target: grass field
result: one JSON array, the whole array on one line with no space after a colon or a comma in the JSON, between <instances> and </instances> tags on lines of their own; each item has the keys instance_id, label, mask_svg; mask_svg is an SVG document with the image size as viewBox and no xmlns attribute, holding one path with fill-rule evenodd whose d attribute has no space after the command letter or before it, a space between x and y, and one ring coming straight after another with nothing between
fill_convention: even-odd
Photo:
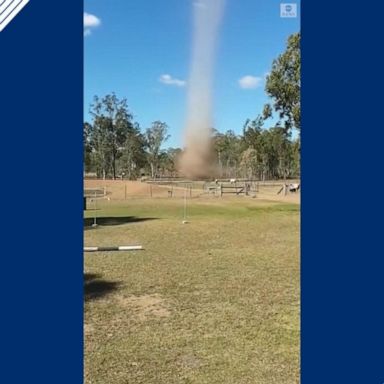
<instances>
[{"instance_id":1,"label":"grass field","mask_svg":"<svg viewBox=\"0 0 384 384\"><path fill-rule=\"evenodd\" d=\"M89 384L141 383L150 384L194 383L241 384L299 383L300 315L299 205L240 197L223 199L196 198L188 201L188 224L183 225L183 199L130 199L122 201L99 201L97 211L89 210L85 212L84 244L88 246L141 244L146 250L130 252L98 252L84 254L85 318L85 382ZM100 225L95 229L90 226L95 212Z\"/></svg>"}]
</instances>

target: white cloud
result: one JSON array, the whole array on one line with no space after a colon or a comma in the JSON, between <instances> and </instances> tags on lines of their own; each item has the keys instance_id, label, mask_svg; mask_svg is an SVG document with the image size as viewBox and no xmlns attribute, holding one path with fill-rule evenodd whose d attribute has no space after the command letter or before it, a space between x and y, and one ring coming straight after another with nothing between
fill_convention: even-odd
<instances>
[{"instance_id":1,"label":"white cloud","mask_svg":"<svg viewBox=\"0 0 384 384\"><path fill-rule=\"evenodd\" d=\"M262 77L257 77L249 75L245 75L247 76L244 76L238 80L238 85L239 83L240 88L245 89L253 89L258 87L261 86L263 79Z\"/></svg>"},{"instance_id":2,"label":"white cloud","mask_svg":"<svg viewBox=\"0 0 384 384\"><path fill-rule=\"evenodd\" d=\"M95 15L84 12L83 18L84 30L84 36L89 36L91 33L91 29L100 26L101 22L100 18L99 18L96 16Z\"/></svg>"},{"instance_id":3,"label":"white cloud","mask_svg":"<svg viewBox=\"0 0 384 384\"><path fill-rule=\"evenodd\" d=\"M175 78L168 74L164 74L159 77L159 81L164 84L169 85L174 85L180 87L181 87L185 86L186 82L186 81Z\"/></svg>"},{"instance_id":4,"label":"white cloud","mask_svg":"<svg viewBox=\"0 0 384 384\"><path fill-rule=\"evenodd\" d=\"M96 27L100 25L101 23L101 21L97 16L84 12L84 26L85 28L90 27Z\"/></svg>"}]
</instances>

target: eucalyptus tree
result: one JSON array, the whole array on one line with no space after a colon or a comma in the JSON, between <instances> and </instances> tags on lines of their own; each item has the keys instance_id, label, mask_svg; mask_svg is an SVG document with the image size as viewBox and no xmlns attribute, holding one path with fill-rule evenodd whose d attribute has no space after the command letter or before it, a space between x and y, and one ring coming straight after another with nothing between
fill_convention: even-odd
<instances>
[{"instance_id":1,"label":"eucalyptus tree","mask_svg":"<svg viewBox=\"0 0 384 384\"><path fill-rule=\"evenodd\" d=\"M95 160L98 171L105 179L110 173L114 180L117 175L117 161L122 153L122 149L126 143L129 132L133 130L132 116L129 112L126 99L118 99L116 95L113 93L100 98L95 95L90 111L93 121L92 138L93 148L95 152Z\"/></svg>"},{"instance_id":2,"label":"eucalyptus tree","mask_svg":"<svg viewBox=\"0 0 384 384\"><path fill-rule=\"evenodd\" d=\"M295 33L288 37L286 50L273 61L271 73L267 76L265 89L266 93L273 99L273 108L279 115L280 120L284 123L285 130L289 131L293 128L300 130L301 124L301 113L300 98L301 82L300 78L301 66L300 41L300 33ZM272 107L268 104L264 107L263 114L265 119L272 117Z\"/></svg>"},{"instance_id":3,"label":"eucalyptus tree","mask_svg":"<svg viewBox=\"0 0 384 384\"><path fill-rule=\"evenodd\" d=\"M147 157L151 172L151 177L155 178L158 170L160 157L161 153L161 146L168 140L170 136L168 133L168 127L166 123L160 121L156 121L152 123L151 127L146 129L145 134L145 139L147 151Z\"/></svg>"},{"instance_id":4,"label":"eucalyptus tree","mask_svg":"<svg viewBox=\"0 0 384 384\"><path fill-rule=\"evenodd\" d=\"M131 179L137 178L140 174L140 170L146 166L146 155L145 148L146 144L144 135L141 133L139 123L135 123L130 127L129 127L123 147L121 148L121 152L120 171L124 174L126 178Z\"/></svg>"},{"instance_id":5,"label":"eucalyptus tree","mask_svg":"<svg viewBox=\"0 0 384 384\"><path fill-rule=\"evenodd\" d=\"M83 155L84 171L88 173L91 169L92 165L92 146L91 139L92 125L87 122L86 121L83 125Z\"/></svg>"}]
</instances>

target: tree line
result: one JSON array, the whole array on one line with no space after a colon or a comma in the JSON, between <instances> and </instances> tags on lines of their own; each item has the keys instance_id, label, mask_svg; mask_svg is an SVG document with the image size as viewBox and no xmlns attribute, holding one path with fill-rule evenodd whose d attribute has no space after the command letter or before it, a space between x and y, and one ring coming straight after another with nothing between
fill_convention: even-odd
<instances>
[{"instance_id":1,"label":"tree line","mask_svg":"<svg viewBox=\"0 0 384 384\"><path fill-rule=\"evenodd\" d=\"M292 129L300 130L300 32L288 38L286 50L273 62L271 71L266 80L265 91L274 103L265 105L260 115L253 119L248 119L243 125L241 134L237 134L232 130L222 133L212 127L212 138L214 157L218 177L230 178L241 177L263 180L270 179L300 177L300 138L291 139ZM102 97L95 96L90 108L91 123L85 121L83 130L84 150L84 169L86 173L94 173L99 178L118 178L135 179L146 174L152 178L160 177L178 177L177 163L183 149L179 148L163 148L170 136L167 124L161 121L154 121L150 126L143 130L130 113L126 99L120 99L113 93ZM275 113L279 116L278 122L273 127L265 128L266 123Z\"/></svg>"}]
</instances>

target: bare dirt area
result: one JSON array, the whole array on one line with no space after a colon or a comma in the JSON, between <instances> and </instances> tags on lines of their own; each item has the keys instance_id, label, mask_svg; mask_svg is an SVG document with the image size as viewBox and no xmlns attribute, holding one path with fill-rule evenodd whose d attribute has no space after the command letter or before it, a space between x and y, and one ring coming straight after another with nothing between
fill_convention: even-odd
<instances>
[{"instance_id":1,"label":"bare dirt area","mask_svg":"<svg viewBox=\"0 0 384 384\"><path fill-rule=\"evenodd\" d=\"M288 192L285 196L283 192L278 193L282 186L276 186L274 185L270 186L267 184L259 187L259 192L256 194L258 199L265 200L290 203L296 204L300 204L301 200L301 195L300 191L296 192Z\"/></svg>"},{"instance_id":2,"label":"bare dirt area","mask_svg":"<svg viewBox=\"0 0 384 384\"><path fill-rule=\"evenodd\" d=\"M142 198L145 197L167 197L167 190L163 187L155 185L151 185L147 183L138 181L114 180L104 180L96 179L94 180L84 180L84 189L101 189L105 188L106 192L106 197L115 200L123 200L127 198L138 197Z\"/></svg>"},{"instance_id":3,"label":"bare dirt area","mask_svg":"<svg viewBox=\"0 0 384 384\"><path fill-rule=\"evenodd\" d=\"M294 193L289 193L285 196L284 193L277 194L284 183L269 182L260 184L257 191L254 196L249 196L230 194L226 194L221 197L213 194L209 194L204 190L203 183L194 183L192 187L187 183L169 184L170 185L143 182L139 181L115 180L104 180L96 179L94 180L84 180L84 189L88 191L96 190L105 191L105 199L114 200L124 200L134 198L174 198L187 196L189 198L197 198L210 201L214 198L226 199L238 198L242 198L300 204L301 191Z\"/></svg>"},{"instance_id":4,"label":"bare dirt area","mask_svg":"<svg viewBox=\"0 0 384 384\"><path fill-rule=\"evenodd\" d=\"M145 320L151 316L158 317L170 317L170 311L164 299L158 294L145 295L135 296L136 295L124 296L120 295L116 297L118 304L124 308L128 309L141 320Z\"/></svg>"}]
</instances>

